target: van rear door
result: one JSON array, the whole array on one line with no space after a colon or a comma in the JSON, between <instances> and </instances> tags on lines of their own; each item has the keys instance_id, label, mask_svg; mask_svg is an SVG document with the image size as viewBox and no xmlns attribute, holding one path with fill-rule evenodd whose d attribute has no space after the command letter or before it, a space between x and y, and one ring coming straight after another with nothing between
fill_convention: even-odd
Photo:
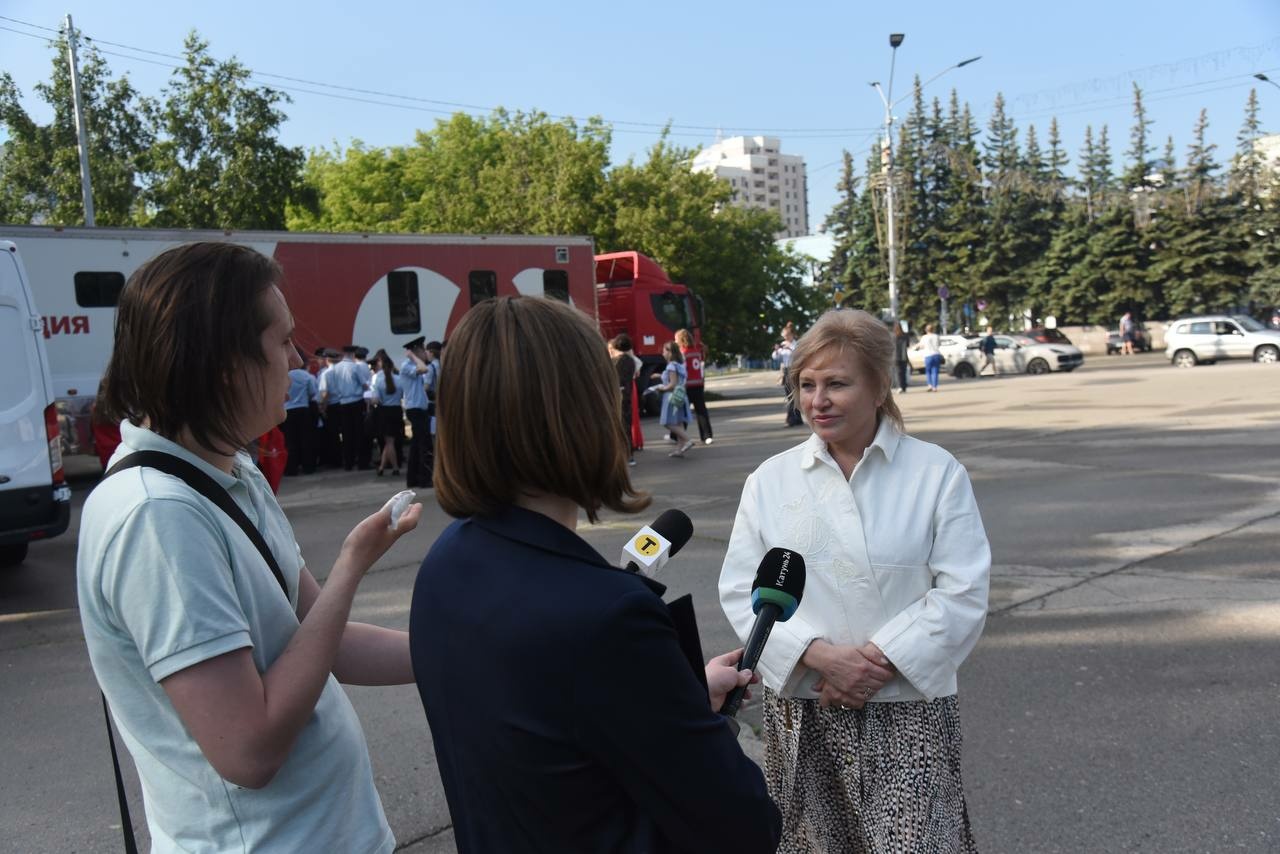
<instances>
[{"instance_id":1,"label":"van rear door","mask_svg":"<svg viewBox=\"0 0 1280 854\"><path fill-rule=\"evenodd\" d=\"M63 481L53 389L38 316L15 244L0 240L0 563L9 562L3 558L24 555L26 542L55 535L65 530L69 519L70 494Z\"/></svg>"}]
</instances>

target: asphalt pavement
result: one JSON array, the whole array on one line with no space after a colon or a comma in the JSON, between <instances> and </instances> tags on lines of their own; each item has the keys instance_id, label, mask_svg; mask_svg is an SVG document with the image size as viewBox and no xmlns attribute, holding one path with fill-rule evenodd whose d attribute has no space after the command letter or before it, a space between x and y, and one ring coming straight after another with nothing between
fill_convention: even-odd
<instances>
[{"instance_id":1,"label":"asphalt pavement","mask_svg":"<svg viewBox=\"0 0 1280 854\"><path fill-rule=\"evenodd\" d=\"M909 432L950 449L970 471L994 552L991 612L984 635L960 675L965 781L975 833L983 852L1280 852L1280 726L1276 710L1280 689L1280 367L1231 362L1179 371L1155 355L1091 358L1074 374L944 381L939 394L925 394L919 377L901 401ZM0 828L0 852L120 851L114 792L98 697L87 662L75 608L74 555L78 509L93 479L76 480L72 529L58 539L33 545L26 565L0 573ZM643 518L610 515L579 532L606 556L616 556L628 534L669 506L684 509L695 521L695 538L663 573L672 595L693 592L707 656L738 645L716 602L715 586L743 479L762 459L804 439L805 428L785 428L776 376L756 373L712 378L709 386L717 442L670 460L656 424L646 422L647 449L638 456L635 480L656 499ZM449 818L416 690L408 686L393 689L349 688L367 734L378 786L402 851L453 852ZM280 494L312 571L323 578L349 528L399 487L370 473L337 472L287 480ZM398 544L365 580L353 618L404 627L417 562L449 520L426 494L420 529ZM748 705L741 718L758 727L759 709ZM130 772L136 824L142 825L138 793Z\"/></svg>"}]
</instances>

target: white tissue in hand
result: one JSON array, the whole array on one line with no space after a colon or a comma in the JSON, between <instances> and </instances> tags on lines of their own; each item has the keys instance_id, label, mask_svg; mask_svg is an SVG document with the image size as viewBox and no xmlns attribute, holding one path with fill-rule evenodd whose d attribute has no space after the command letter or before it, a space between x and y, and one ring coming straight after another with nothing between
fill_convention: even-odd
<instances>
[{"instance_id":1,"label":"white tissue in hand","mask_svg":"<svg viewBox=\"0 0 1280 854\"><path fill-rule=\"evenodd\" d=\"M399 520L415 497L416 493L411 490L404 490L393 496L384 506L390 509L391 519L390 527L393 531L397 529Z\"/></svg>"}]
</instances>

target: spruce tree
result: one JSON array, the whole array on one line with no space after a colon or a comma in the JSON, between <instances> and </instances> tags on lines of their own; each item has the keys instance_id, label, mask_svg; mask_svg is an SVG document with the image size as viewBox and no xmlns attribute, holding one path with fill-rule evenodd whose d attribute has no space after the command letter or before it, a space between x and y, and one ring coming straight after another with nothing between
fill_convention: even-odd
<instances>
[{"instance_id":1,"label":"spruce tree","mask_svg":"<svg viewBox=\"0 0 1280 854\"><path fill-rule=\"evenodd\" d=\"M1127 162L1123 180L1125 189L1131 191L1148 186L1147 177L1152 170L1151 156L1152 148L1148 142L1148 129L1153 123L1146 115L1141 89L1135 81L1133 87L1134 104L1133 108L1134 122L1130 137L1131 143L1130 149L1126 152Z\"/></svg>"},{"instance_id":2,"label":"spruce tree","mask_svg":"<svg viewBox=\"0 0 1280 854\"><path fill-rule=\"evenodd\" d=\"M1212 174L1219 168L1213 157L1213 153L1217 146L1206 141L1206 133L1208 125L1207 109L1202 109L1193 132L1193 143L1188 147L1186 208L1188 215L1193 215L1198 211L1212 189Z\"/></svg>"},{"instance_id":3,"label":"spruce tree","mask_svg":"<svg viewBox=\"0 0 1280 854\"><path fill-rule=\"evenodd\" d=\"M1259 107L1256 88L1251 88L1247 103L1244 122L1237 136L1237 153L1232 165L1232 184L1241 194L1243 202L1248 206L1256 202L1262 186L1265 163L1261 153L1256 146L1256 141L1260 135Z\"/></svg>"}]
</instances>

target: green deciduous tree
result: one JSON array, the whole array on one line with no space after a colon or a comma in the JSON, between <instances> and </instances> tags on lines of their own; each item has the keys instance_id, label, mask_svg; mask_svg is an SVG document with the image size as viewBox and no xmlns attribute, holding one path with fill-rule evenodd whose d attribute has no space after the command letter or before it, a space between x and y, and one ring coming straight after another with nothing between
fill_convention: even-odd
<instances>
[{"instance_id":1,"label":"green deciduous tree","mask_svg":"<svg viewBox=\"0 0 1280 854\"><path fill-rule=\"evenodd\" d=\"M284 229L286 204L299 196L299 174L306 157L301 149L282 146L277 133L286 116L278 107L289 100L285 93L269 88L248 86L250 71L236 60L219 61L210 56L208 43L192 32L184 44L185 64L175 71L161 99L151 104L148 114L157 131L158 140L151 149L146 162L145 224L161 227L267 229Z\"/></svg>"},{"instance_id":2,"label":"green deciduous tree","mask_svg":"<svg viewBox=\"0 0 1280 854\"><path fill-rule=\"evenodd\" d=\"M21 104L21 93L8 73L0 73L0 124L7 138L0 145L0 221L15 223L44 223L58 225L79 225L84 223L79 154L75 123L66 37L60 36L50 44L53 56L50 80L35 85L36 94L53 109L53 120L45 126L35 122ZM152 134L141 116L143 101L126 76L114 80L100 52L91 45L79 51L81 91L90 141L89 160L96 223L100 225L127 225L133 221L139 209L141 188L138 176L139 167L152 142Z\"/></svg>"}]
</instances>

